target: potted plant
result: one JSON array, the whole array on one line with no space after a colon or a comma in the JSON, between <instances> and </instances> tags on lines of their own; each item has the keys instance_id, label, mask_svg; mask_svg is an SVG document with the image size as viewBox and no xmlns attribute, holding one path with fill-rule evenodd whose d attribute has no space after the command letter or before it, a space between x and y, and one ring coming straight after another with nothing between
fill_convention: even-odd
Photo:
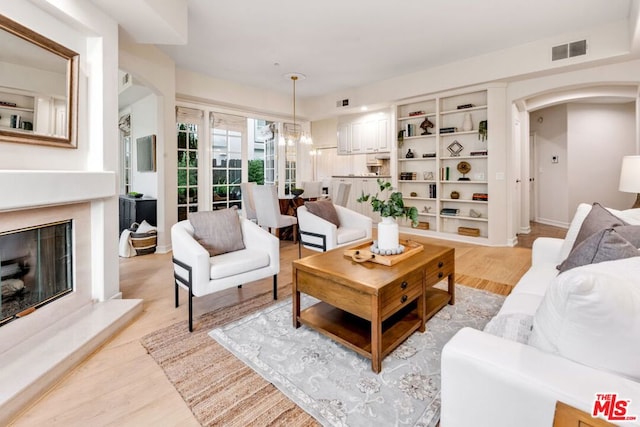
<instances>
[{"instance_id":1,"label":"potted plant","mask_svg":"<svg viewBox=\"0 0 640 427\"><path fill-rule=\"evenodd\" d=\"M418 226L418 210L414 207L407 207L404 205L402 193L398 191L394 192L390 182L379 179L377 181L380 192L391 191L389 197L385 200L378 198L378 192L374 195L362 193L357 202L361 203L370 201L373 211L380 213L382 220L378 225L378 248L382 250L394 250L398 248L399 244L399 237L398 225L396 221L397 218L403 218L410 219L413 227Z\"/></svg>"}]
</instances>

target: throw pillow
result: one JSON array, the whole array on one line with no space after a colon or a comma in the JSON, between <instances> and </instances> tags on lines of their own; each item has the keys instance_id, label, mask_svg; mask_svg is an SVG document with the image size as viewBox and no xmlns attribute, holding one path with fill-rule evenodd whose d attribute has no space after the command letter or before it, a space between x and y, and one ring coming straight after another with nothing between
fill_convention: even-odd
<instances>
[{"instance_id":1,"label":"throw pillow","mask_svg":"<svg viewBox=\"0 0 640 427\"><path fill-rule=\"evenodd\" d=\"M574 248L591 235L604 229L629 224L616 216L598 203L593 203L592 208L589 213L583 221L573 246Z\"/></svg>"},{"instance_id":2,"label":"throw pillow","mask_svg":"<svg viewBox=\"0 0 640 427\"><path fill-rule=\"evenodd\" d=\"M563 272L584 265L637 256L640 256L640 251L637 249L640 245L640 226L629 226L631 225L605 229L595 233L583 241L574 248L566 259L558 267L558 271Z\"/></svg>"},{"instance_id":3,"label":"throw pillow","mask_svg":"<svg viewBox=\"0 0 640 427\"><path fill-rule=\"evenodd\" d=\"M305 202L305 206L309 212L329 222L333 223L336 227L340 227L340 223L336 209L332 202L327 200L319 200L317 201L309 202Z\"/></svg>"},{"instance_id":4,"label":"throw pillow","mask_svg":"<svg viewBox=\"0 0 640 427\"><path fill-rule=\"evenodd\" d=\"M640 380L640 364L637 359L640 352L640 311L640 287L637 280L640 275L640 258L635 257L582 266L571 270L557 276L547 289L542 301L534 316L533 327L529 340L529 344L543 351L554 353L582 364L628 377L636 381Z\"/></svg>"},{"instance_id":5,"label":"throw pillow","mask_svg":"<svg viewBox=\"0 0 640 427\"><path fill-rule=\"evenodd\" d=\"M208 251L210 256L214 256L243 249L245 248L239 217L237 211L237 206L233 208L213 211L206 211L190 213L188 218L194 229L194 239Z\"/></svg>"}]
</instances>

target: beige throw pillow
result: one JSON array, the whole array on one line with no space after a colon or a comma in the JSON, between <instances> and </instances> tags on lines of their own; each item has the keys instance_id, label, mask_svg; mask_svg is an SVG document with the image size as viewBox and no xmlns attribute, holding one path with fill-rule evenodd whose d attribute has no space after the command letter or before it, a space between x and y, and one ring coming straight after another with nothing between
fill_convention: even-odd
<instances>
[{"instance_id":1,"label":"beige throw pillow","mask_svg":"<svg viewBox=\"0 0 640 427\"><path fill-rule=\"evenodd\" d=\"M239 217L237 213L237 206L230 209L211 211L195 212L189 214L188 218L194 228L194 238L199 243L209 252L210 256L214 256L243 249L245 248Z\"/></svg>"},{"instance_id":2,"label":"beige throw pillow","mask_svg":"<svg viewBox=\"0 0 640 427\"><path fill-rule=\"evenodd\" d=\"M318 200L320 201L309 202L305 202L305 206L309 212L323 219L332 223L338 227L340 227L340 222L335 207L331 201L325 200Z\"/></svg>"}]
</instances>

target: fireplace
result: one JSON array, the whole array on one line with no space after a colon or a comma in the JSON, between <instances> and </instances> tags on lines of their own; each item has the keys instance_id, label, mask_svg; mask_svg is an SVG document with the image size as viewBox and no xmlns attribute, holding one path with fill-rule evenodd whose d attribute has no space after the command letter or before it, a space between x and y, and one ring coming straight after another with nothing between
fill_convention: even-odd
<instances>
[{"instance_id":1,"label":"fireplace","mask_svg":"<svg viewBox=\"0 0 640 427\"><path fill-rule=\"evenodd\" d=\"M0 326L31 313L37 309L73 291L72 238L72 220L66 220L57 222L8 231L0 233L0 276L1 280L0 307Z\"/></svg>"}]
</instances>

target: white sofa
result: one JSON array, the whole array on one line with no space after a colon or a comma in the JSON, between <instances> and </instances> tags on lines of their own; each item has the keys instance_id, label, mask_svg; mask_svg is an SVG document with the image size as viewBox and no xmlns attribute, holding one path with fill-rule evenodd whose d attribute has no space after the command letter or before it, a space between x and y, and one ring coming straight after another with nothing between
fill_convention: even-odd
<instances>
[{"instance_id":1,"label":"white sofa","mask_svg":"<svg viewBox=\"0 0 640 427\"><path fill-rule=\"evenodd\" d=\"M640 371L640 337L638 333L640 325L640 257L605 262L575 268L559 275L556 267L566 258L572 247L582 222L591 209L591 205L581 204L564 239L540 238L533 243L531 267L523 276L506 300L502 308L482 332L468 327L461 330L444 346L442 354L441 427L490 426L495 427L529 426L533 427L552 426L556 402L561 401L582 411L592 414L597 393L617 393L619 399L628 399L627 414L638 418L619 424L640 426L640 378L615 372L618 361L636 373ZM533 336L542 329L549 308L568 287L581 287L580 280L586 285L580 289L583 307L572 307L575 299L560 307L571 319L551 319L560 325L553 333L559 338L559 351L542 351ZM612 212L630 224L640 224L640 209ZM612 365L606 369L596 366L601 352L605 352ZM580 324L571 324L577 318L586 319L583 331ZM593 297L613 301L594 302ZM501 325L503 334L494 335ZM607 287L616 287L616 292L607 291ZM624 286L624 290L620 295L617 289ZM592 340L582 338L591 336L598 337ZM603 311L594 314L588 310ZM608 304L615 304L613 311Z\"/></svg>"}]
</instances>

